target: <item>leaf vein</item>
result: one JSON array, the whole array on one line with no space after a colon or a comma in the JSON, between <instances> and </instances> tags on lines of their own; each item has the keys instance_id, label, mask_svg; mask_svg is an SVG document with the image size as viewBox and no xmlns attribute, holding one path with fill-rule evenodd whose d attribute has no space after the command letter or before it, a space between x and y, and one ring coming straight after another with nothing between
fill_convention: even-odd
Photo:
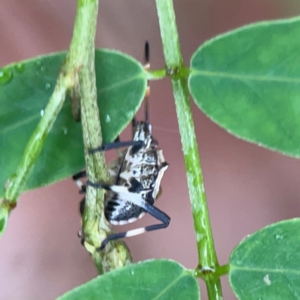
<instances>
[{"instance_id":1,"label":"leaf vein","mask_svg":"<svg viewBox=\"0 0 300 300\"><path fill-rule=\"evenodd\" d=\"M250 75L240 74L220 72L210 71L199 70L195 69L191 69L191 76L196 75L204 76L209 77L221 77L231 79L243 80L260 81L269 81L280 82L295 83L300 84L300 77L298 78L292 78L276 76Z\"/></svg>"},{"instance_id":2,"label":"leaf vein","mask_svg":"<svg viewBox=\"0 0 300 300\"><path fill-rule=\"evenodd\" d=\"M156 300L158 299L164 294L174 285L185 275L183 271L176 279L171 282L158 294L153 298L152 299L152 300Z\"/></svg>"},{"instance_id":3,"label":"leaf vein","mask_svg":"<svg viewBox=\"0 0 300 300\"><path fill-rule=\"evenodd\" d=\"M112 84L109 86L104 87L106 88L98 89L98 96L101 93L109 91L113 89L121 86L131 82L137 79L143 79L143 77L140 72L138 75L130 77L125 79Z\"/></svg>"},{"instance_id":4,"label":"leaf vein","mask_svg":"<svg viewBox=\"0 0 300 300\"><path fill-rule=\"evenodd\" d=\"M300 275L300 270L284 269L269 268L259 267L253 267L239 266L231 264L230 265L230 269L231 273L233 270L242 270L252 272L258 272L277 273L286 273Z\"/></svg>"}]
</instances>

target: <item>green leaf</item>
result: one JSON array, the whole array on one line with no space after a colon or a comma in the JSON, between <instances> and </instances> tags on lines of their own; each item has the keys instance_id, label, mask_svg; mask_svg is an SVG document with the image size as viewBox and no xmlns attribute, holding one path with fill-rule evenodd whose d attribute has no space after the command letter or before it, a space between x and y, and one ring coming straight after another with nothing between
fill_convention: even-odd
<instances>
[{"instance_id":1,"label":"green leaf","mask_svg":"<svg viewBox=\"0 0 300 300\"><path fill-rule=\"evenodd\" d=\"M258 23L235 30L220 36L207 42L196 51L191 60L191 71L189 79L189 89L198 107L214 121L231 133L241 138L289 155L300 157L300 79L299 54L300 18L293 19Z\"/></svg>"},{"instance_id":2,"label":"green leaf","mask_svg":"<svg viewBox=\"0 0 300 300\"><path fill-rule=\"evenodd\" d=\"M150 299L183 300L196 300L200 299L200 294L198 284L196 280L190 272L174 261L162 260L151 260L127 266L119 270L113 271L90 281L58 298L58 300L90 300L95 299L116 300L138 300L142 299L146 300Z\"/></svg>"},{"instance_id":3,"label":"green leaf","mask_svg":"<svg viewBox=\"0 0 300 300\"><path fill-rule=\"evenodd\" d=\"M54 87L59 70L66 53L55 53L19 63L10 65L0 70L0 146L1 150L0 163L0 187L3 187L6 181L17 168L28 140L37 125ZM123 130L135 114L143 99L146 88L146 74L143 68L139 63L128 56L114 51L102 50L96 50L96 66L98 98L104 142L111 142ZM84 162L81 124L74 122L71 112L70 100L67 99L48 138L46 139L44 147L27 184L26 189L40 187L67 177L84 168ZM4 191L0 189L0 198Z\"/></svg>"},{"instance_id":4,"label":"green leaf","mask_svg":"<svg viewBox=\"0 0 300 300\"><path fill-rule=\"evenodd\" d=\"M237 297L242 300L249 299L270 299L274 300L291 299L299 299L300 293L300 219L292 219L276 223L262 229L247 238L243 241L233 250L230 260L230 270L229 275L230 283Z\"/></svg>"}]
</instances>

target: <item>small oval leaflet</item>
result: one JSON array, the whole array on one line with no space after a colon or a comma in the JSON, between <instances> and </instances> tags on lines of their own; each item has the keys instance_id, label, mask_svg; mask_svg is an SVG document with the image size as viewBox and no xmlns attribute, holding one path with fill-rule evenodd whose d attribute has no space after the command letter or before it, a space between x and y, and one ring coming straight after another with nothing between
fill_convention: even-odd
<instances>
[{"instance_id":1,"label":"small oval leaflet","mask_svg":"<svg viewBox=\"0 0 300 300\"><path fill-rule=\"evenodd\" d=\"M191 70L189 78L189 89L198 107L215 122L235 136L268 148L291 156L300 157L300 69L298 64L299 54L300 18L257 23L219 36L203 44L194 54L191 60Z\"/></svg>"},{"instance_id":2,"label":"small oval leaflet","mask_svg":"<svg viewBox=\"0 0 300 300\"><path fill-rule=\"evenodd\" d=\"M44 110L54 88L60 67L67 53L55 53L29 60L8 65L0 70L0 145L1 149L0 164L1 169L0 178L0 186L3 187L8 178L15 172L22 156L27 142L40 119L44 114ZM146 88L146 74L141 64L129 56L115 51L105 50L96 50L95 59L98 99L98 103L100 111L102 131L104 142L110 142L125 128L137 111L142 101ZM43 186L70 176L84 167L84 163L82 139L81 124L74 122L71 113L70 99L66 99L63 107L44 146L26 186L26 190ZM110 115L110 122L106 123L106 115ZM3 188L0 188L0 197L3 196Z\"/></svg>"},{"instance_id":3,"label":"small oval leaflet","mask_svg":"<svg viewBox=\"0 0 300 300\"><path fill-rule=\"evenodd\" d=\"M150 260L127 266L119 270L115 270L90 281L58 298L57 300L92 300L96 299L115 300L129 300L152 299L167 300L171 299L176 300L196 300L200 299L200 293L197 281L188 271L179 264L173 261L165 260Z\"/></svg>"},{"instance_id":4,"label":"small oval leaflet","mask_svg":"<svg viewBox=\"0 0 300 300\"><path fill-rule=\"evenodd\" d=\"M230 268L229 277L230 283L236 295L240 300L257 299L270 299L274 300L291 299L298 299L300 294L300 218L282 221L271 225L258 231L241 242L233 251L230 258Z\"/></svg>"}]
</instances>

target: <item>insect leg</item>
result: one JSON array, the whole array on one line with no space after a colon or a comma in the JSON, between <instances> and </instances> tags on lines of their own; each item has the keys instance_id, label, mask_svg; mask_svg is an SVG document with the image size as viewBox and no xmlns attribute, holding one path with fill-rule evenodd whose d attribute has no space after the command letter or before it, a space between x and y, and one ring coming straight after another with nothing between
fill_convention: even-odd
<instances>
[{"instance_id":1,"label":"insect leg","mask_svg":"<svg viewBox=\"0 0 300 300\"><path fill-rule=\"evenodd\" d=\"M144 62L145 60L144 67L144 68L147 72L150 68L150 47L148 41L145 42L144 57ZM147 87L145 95L145 121L148 122L149 122L149 101L150 91L149 80L147 83Z\"/></svg>"},{"instance_id":2,"label":"insect leg","mask_svg":"<svg viewBox=\"0 0 300 300\"><path fill-rule=\"evenodd\" d=\"M118 239L138 235L147 232L162 229L168 227L170 221L170 217L162 211L150 204L146 201L137 193L129 192L127 187L123 186L103 184L99 183L93 183L87 180L87 184L96 188L101 188L115 192L118 196L119 199L129 201L138 206L142 208L154 218L161 222L161 223L148 226L127 231L128 232L123 232L110 235L102 242L100 247L96 250L102 250L106 246L109 241Z\"/></svg>"},{"instance_id":3,"label":"insect leg","mask_svg":"<svg viewBox=\"0 0 300 300\"><path fill-rule=\"evenodd\" d=\"M86 177L86 171L84 170L85 171L81 171L77 173L72 176L73 180L76 180L81 178Z\"/></svg>"},{"instance_id":4,"label":"insect leg","mask_svg":"<svg viewBox=\"0 0 300 300\"><path fill-rule=\"evenodd\" d=\"M153 217L159 221L161 222L161 223L135 229L130 230L125 232L118 233L110 235L102 242L100 247L96 250L100 251L104 249L108 242L114 240L122 238L130 237L134 236L148 232L157 230L167 228L170 222L170 217L162 211L155 207L142 200L141 205L142 208Z\"/></svg>"}]
</instances>

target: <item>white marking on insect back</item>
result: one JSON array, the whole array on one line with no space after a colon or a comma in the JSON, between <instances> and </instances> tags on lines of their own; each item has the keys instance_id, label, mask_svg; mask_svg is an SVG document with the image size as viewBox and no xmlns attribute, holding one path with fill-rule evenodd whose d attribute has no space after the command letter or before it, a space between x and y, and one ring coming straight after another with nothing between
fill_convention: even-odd
<instances>
[{"instance_id":1,"label":"white marking on insect back","mask_svg":"<svg viewBox=\"0 0 300 300\"><path fill-rule=\"evenodd\" d=\"M132 203L142 208L144 208L148 205L147 204L140 194L134 193L128 191L127 187L123 186L114 185L110 187L112 191L118 195L118 199L120 200L124 200ZM150 190L146 190L143 192L152 191Z\"/></svg>"},{"instance_id":2,"label":"white marking on insect back","mask_svg":"<svg viewBox=\"0 0 300 300\"><path fill-rule=\"evenodd\" d=\"M165 159L163 155L162 149L158 149L160 150L157 150L157 158L160 165L165 162Z\"/></svg>"},{"instance_id":3,"label":"white marking on insect back","mask_svg":"<svg viewBox=\"0 0 300 300\"><path fill-rule=\"evenodd\" d=\"M109 222L113 225L124 225L135 222L136 221L139 219L141 219L145 214L145 212L143 212L136 218L132 218L127 220L115 221L117 220L112 220Z\"/></svg>"},{"instance_id":4,"label":"white marking on insect back","mask_svg":"<svg viewBox=\"0 0 300 300\"><path fill-rule=\"evenodd\" d=\"M158 175L156 180L154 189L153 190L152 196L155 201L160 188L160 183L162 179L163 175L165 171L168 167L168 165L165 165L165 166L161 168Z\"/></svg>"},{"instance_id":5,"label":"white marking on insect back","mask_svg":"<svg viewBox=\"0 0 300 300\"><path fill-rule=\"evenodd\" d=\"M134 177L135 176L131 173L133 172L128 171L124 171L120 174L120 178L121 178L127 181L128 183L130 179Z\"/></svg>"}]
</instances>

